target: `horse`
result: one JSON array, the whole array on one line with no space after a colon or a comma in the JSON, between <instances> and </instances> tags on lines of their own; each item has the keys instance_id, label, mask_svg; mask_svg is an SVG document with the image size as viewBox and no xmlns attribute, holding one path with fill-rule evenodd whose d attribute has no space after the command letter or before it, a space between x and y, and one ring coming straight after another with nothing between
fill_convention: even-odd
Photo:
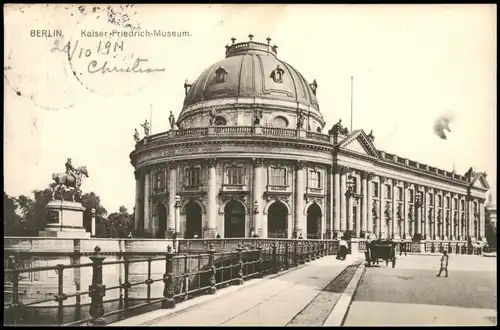
<instances>
[{"instance_id":1,"label":"horse","mask_svg":"<svg viewBox=\"0 0 500 330\"><path fill-rule=\"evenodd\" d=\"M80 188L82 181L83 176L87 177L89 176L87 171L86 166L82 166L75 169L76 178L66 173L54 173L51 178L55 181L56 185L53 189L52 198L53 199L55 198L55 194L58 193L63 201L64 200L63 193L66 191L72 191L72 201L75 201L75 196L78 192L79 197L81 192L79 188Z\"/></svg>"}]
</instances>

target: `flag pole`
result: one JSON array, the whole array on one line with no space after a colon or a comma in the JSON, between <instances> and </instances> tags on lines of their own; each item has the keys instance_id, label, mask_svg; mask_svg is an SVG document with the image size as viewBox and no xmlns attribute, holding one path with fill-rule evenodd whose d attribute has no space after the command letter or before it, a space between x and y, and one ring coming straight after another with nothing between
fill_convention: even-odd
<instances>
[{"instance_id":1,"label":"flag pole","mask_svg":"<svg viewBox=\"0 0 500 330\"><path fill-rule=\"evenodd\" d=\"M351 76L351 118L350 131L352 131L353 127L353 76Z\"/></svg>"}]
</instances>

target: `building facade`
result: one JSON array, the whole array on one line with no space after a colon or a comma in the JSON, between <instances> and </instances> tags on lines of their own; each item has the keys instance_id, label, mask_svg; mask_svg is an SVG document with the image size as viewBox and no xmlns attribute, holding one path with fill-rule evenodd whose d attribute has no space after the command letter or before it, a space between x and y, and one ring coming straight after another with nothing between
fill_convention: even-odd
<instances>
[{"instance_id":1,"label":"building facade","mask_svg":"<svg viewBox=\"0 0 500 330\"><path fill-rule=\"evenodd\" d=\"M193 84L184 83L186 92L183 109L169 131L145 137L138 141L130 157L135 170L136 188L135 227L147 237L215 238L244 237L293 238L333 238L351 230L358 238L366 236L450 240L484 240L486 193L489 189L485 173L475 173L472 169L463 175L430 166L379 150L375 147L373 134L358 130L350 131L339 122L328 130L316 98L317 81L310 83L294 68L277 57L277 47L254 41L250 35L250 41L226 45L226 57L207 68Z\"/></svg>"}]
</instances>

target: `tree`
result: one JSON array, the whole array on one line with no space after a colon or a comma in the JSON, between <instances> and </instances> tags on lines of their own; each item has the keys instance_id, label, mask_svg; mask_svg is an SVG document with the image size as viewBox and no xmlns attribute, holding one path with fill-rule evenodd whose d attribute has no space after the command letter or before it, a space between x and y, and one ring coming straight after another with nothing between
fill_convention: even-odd
<instances>
[{"instance_id":1,"label":"tree","mask_svg":"<svg viewBox=\"0 0 500 330\"><path fill-rule=\"evenodd\" d=\"M51 199L52 195L52 191L50 187L43 190L33 190L34 200L29 197L22 195L16 199L19 206L24 219L26 232L25 234L29 236L37 236L39 231L44 230L46 226L46 212L45 208L48 203Z\"/></svg>"},{"instance_id":2,"label":"tree","mask_svg":"<svg viewBox=\"0 0 500 330\"><path fill-rule=\"evenodd\" d=\"M111 213L108 217L108 222L107 230L108 228L108 233L111 237L122 238L126 238L129 232L133 232L134 226L134 218L133 214L129 214L125 206L120 206L118 212Z\"/></svg>"},{"instance_id":3,"label":"tree","mask_svg":"<svg viewBox=\"0 0 500 330\"><path fill-rule=\"evenodd\" d=\"M24 228L22 223L21 218L16 212L18 207L16 203L16 198L8 196L4 190L4 202L3 206L4 210L4 236L20 236L24 234Z\"/></svg>"},{"instance_id":4,"label":"tree","mask_svg":"<svg viewBox=\"0 0 500 330\"><path fill-rule=\"evenodd\" d=\"M96 221L96 237L109 237L106 229L107 227L106 222L107 222L106 218L107 212L105 208L101 205L100 197L93 192L82 195L81 200L82 205L85 209L83 219L83 225L86 230L90 232L91 230L91 214L92 209L95 209Z\"/></svg>"},{"instance_id":5,"label":"tree","mask_svg":"<svg viewBox=\"0 0 500 330\"><path fill-rule=\"evenodd\" d=\"M487 241L489 247L496 249L497 245L497 235L496 228L495 224L491 222L487 222L485 232L485 237Z\"/></svg>"}]
</instances>

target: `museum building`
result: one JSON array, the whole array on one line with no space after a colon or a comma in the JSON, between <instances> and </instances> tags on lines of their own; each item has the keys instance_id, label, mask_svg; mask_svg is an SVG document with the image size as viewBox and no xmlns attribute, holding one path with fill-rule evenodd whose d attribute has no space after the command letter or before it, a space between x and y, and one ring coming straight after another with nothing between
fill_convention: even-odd
<instances>
[{"instance_id":1,"label":"museum building","mask_svg":"<svg viewBox=\"0 0 500 330\"><path fill-rule=\"evenodd\" d=\"M484 240L485 203L488 186L485 173L470 170L463 175L437 168L379 150L375 147L373 134L360 130L350 131L339 122L327 128L316 97L317 82L308 83L300 72L277 57L277 46L271 46L269 37L266 43L255 42L251 34L248 41L237 43L235 39L226 47L224 59L211 65L192 84L184 83L186 93L183 108L176 121L171 114L171 130L139 139L130 157L135 170L136 187L135 230L145 237L221 238L246 237L289 238L335 238L350 230L358 237L368 236L441 240Z\"/></svg>"}]
</instances>

